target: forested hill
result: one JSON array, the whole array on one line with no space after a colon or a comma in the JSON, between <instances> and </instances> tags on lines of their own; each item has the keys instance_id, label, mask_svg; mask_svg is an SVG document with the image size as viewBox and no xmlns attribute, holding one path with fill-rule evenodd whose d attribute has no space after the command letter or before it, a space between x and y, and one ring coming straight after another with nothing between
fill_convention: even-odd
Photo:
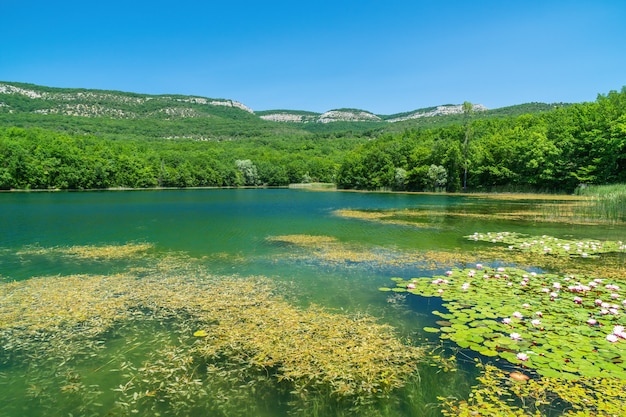
<instances>
[{"instance_id":1,"label":"forested hill","mask_svg":"<svg viewBox=\"0 0 626 417\"><path fill-rule=\"evenodd\" d=\"M373 133L401 131L407 128L442 126L457 123L461 120L463 112L460 104L442 105L390 115L376 115L366 110L354 109L336 109L321 113L292 110L268 110L255 112L244 104L234 100L180 95L151 95L114 91L54 88L22 83L0 82L0 125L50 128L72 132L112 136L154 138L191 138L201 140L225 140L246 137L302 136L314 133L330 134L357 133ZM479 104L473 106L477 117L498 117L547 111L556 106L542 103L532 103L490 110Z\"/></svg>"},{"instance_id":2,"label":"forested hill","mask_svg":"<svg viewBox=\"0 0 626 417\"><path fill-rule=\"evenodd\" d=\"M122 187L267 186L282 186L296 182L334 182L339 188L406 190L414 191L435 190L454 192L460 191L509 190L571 192L579 183L598 184L626 182L626 88L598 96L596 102L554 105L531 103L499 109L487 110L478 105L446 105L386 116L357 109L337 109L322 114L284 110L256 112L233 100L176 95L147 95L109 91L52 88L23 84L0 82L0 189L81 189Z\"/></svg>"}]
</instances>

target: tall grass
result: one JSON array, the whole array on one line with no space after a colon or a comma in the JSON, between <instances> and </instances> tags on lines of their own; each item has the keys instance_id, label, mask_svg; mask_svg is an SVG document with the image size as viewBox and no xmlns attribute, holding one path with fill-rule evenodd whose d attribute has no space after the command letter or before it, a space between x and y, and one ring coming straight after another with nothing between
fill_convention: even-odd
<instances>
[{"instance_id":1,"label":"tall grass","mask_svg":"<svg viewBox=\"0 0 626 417\"><path fill-rule=\"evenodd\" d=\"M574 193L578 195L590 197L592 204L580 207L585 216L600 220L605 220L611 222L622 222L626 221L626 184L613 184L611 185L591 185L578 187Z\"/></svg>"}]
</instances>

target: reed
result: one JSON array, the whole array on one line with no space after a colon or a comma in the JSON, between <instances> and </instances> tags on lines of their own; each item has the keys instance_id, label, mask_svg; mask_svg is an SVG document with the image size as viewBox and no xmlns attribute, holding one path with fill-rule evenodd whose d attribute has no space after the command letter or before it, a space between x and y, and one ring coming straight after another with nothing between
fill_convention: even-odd
<instances>
[{"instance_id":1,"label":"reed","mask_svg":"<svg viewBox=\"0 0 626 417\"><path fill-rule=\"evenodd\" d=\"M614 184L610 185L591 185L577 188L576 194L590 198L591 204L581 207L579 211L584 215L594 219L600 219L614 223L626 221L626 184Z\"/></svg>"}]
</instances>

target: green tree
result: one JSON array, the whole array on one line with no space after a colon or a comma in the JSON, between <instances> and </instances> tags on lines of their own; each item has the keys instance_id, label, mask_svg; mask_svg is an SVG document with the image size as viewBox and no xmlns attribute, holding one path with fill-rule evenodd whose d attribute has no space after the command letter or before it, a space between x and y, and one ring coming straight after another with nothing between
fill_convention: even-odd
<instances>
[{"instance_id":1,"label":"green tree","mask_svg":"<svg viewBox=\"0 0 626 417\"><path fill-rule=\"evenodd\" d=\"M470 120L473 109L472 103L465 101L462 106L464 117L465 131L465 135L463 145L463 172L464 170L463 179L463 191L467 191L467 176L469 165L469 147L471 132L471 127Z\"/></svg>"},{"instance_id":2,"label":"green tree","mask_svg":"<svg viewBox=\"0 0 626 417\"><path fill-rule=\"evenodd\" d=\"M238 170L241 174L243 179L243 185L254 186L259 184L259 178L257 168L254 164L249 158L244 160L236 160L235 164Z\"/></svg>"},{"instance_id":3,"label":"green tree","mask_svg":"<svg viewBox=\"0 0 626 417\"><path fill-rule=\"evenodd\" d=\"M432 164L429 169L427 174L432 186L433 191L438 191L442 189L446 186L447 180L447 174L446 170L443 166L439 165Z\"/></svg>"}]
</instances>

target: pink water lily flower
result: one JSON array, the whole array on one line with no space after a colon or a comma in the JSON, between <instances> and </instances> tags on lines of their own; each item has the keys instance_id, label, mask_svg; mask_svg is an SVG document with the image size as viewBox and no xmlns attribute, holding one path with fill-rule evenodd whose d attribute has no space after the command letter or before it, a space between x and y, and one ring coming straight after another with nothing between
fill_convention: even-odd
<instances>
[{"instance_id":1,"label":"pink water lily flower","mask_svg":"<svg viewBox=\"0 0 626 417\"><path fill-rule=\"evenodd\" d=\"M531 324L536 327L541 325L541 321L538 319L533 319L532 321L531 319Z\"/></svg>"},{"instance_id":2,"label":"pink water lily flower","mask_svg":"<svg viewBox=\"0 0 626 417\"><path fill-rule=\"evenodd\" d=\"M529 358L527 354L521 352L517 354L517 359L521 361L527 361Z\"/></svg>"},{"instance_id":3,"label":"pink water lily flower","mask_svg":"<svg viewBox=\"0 0 626 417\"><path fill-rule=\"evenodd\" d=\"M511 323L511 319L509 318L506 318L502 319L503 324L507 324L507 325Z\"/></svg>"},{"instance_id":4,"label":"pink water lily flower","mask_svg":"<svg viewBox=\"0 0 626 417\"><path fill-rule=\"evenodd\" d=\"M574 299L573 299L576 304L582 304L583 300L581 297L574 297Z\"/></svg>"},{"instance_id":5,"label":"pink water lily flower","mask_svg":"<svg viewBox=\"0 0 626 417\"><path fill-rule=\"evenodd\" d=\"M413 283L408 283L410 284L407 284L406 288L409 289L415 289L416 287L417 286Z\"/></svg>"},{"instance_id":6,"label":"pink water lily flower","mask_svg":"<svg viewBox=\"0 0 626 417\"><path fill-rule=\"evenodd\" d=\"M523 318L523 315L519 312L517 311L512 314L512 315L514 318L521 319Z\"/></svg>"},{"instance_id":7,"label":"pink water lily flower","mask_svg":"<svg viewBox=\"0 0 626 417\"><path fill-rule=\"evenodd\" d=\"M596 325L598 323L596 319L591 318L587 320L587 324L592 325Z\"/></svg>"},{"instance_id":8,"label":"pink water lily flower","mask_svg":"<svg viewBox=\"0 0 626 417\"><path fill-rule=\"evenodd\" d=\"M511 339L514 340L519 340L517 341L521 340L521 335L518 333L511 333L510 336Z\"/></svg>"},{"instance_id":9,"label":"pink water lily flower","mask_svg":"<svg viewBox=\"0 0 626 417\"><path fill-rule=\"evenodd\" d=\"M606 336L606 340L612 343L614 343L618 341L620 339L614 334L610 334Z\"/></svg>"}]
</instances>

